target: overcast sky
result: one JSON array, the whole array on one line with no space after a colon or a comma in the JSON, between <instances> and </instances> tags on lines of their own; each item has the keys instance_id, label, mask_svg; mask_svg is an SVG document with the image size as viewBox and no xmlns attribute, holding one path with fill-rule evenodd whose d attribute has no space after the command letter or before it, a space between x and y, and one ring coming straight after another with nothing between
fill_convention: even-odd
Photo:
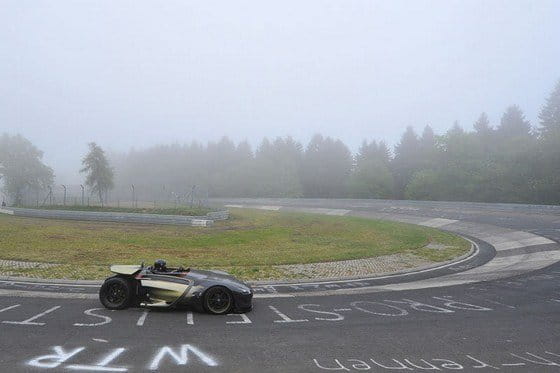
<instances>
[{"instance_id":1,"label":"overcast sky","mask_svg":"<svg viewBox=\"0 0 560 373\"><path fill-rule=\"evenodd\" d=\"M88 141L95 141L107 149L120 151L162 143L216 140L223 135L257 144L261 137L291 135L304 143L316 132L340 138L355 150L363 139L382 139L394 145L408 124L420 130L428 123L439 133L449 128L455 119L468 129L483 110L495 125L508 104L518 103L535 126L538 110L560 76L560 1L449 1L355 1L351 0L213 1L41 1L3 0L0 9L0 132L21 133L45 152L45 161L56 170L60 182L74 181Z\"/></svg>"}]
</instances>

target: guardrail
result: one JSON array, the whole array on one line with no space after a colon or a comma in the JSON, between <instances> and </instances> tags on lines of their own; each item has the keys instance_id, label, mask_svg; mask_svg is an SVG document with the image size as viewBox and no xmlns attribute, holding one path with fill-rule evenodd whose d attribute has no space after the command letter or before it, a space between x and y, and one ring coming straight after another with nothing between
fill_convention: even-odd
<instances>
[{"instance_id":1,"label":"guardrail","mask_svg":"<svg viewBox=\"0 0 560 373\"><path fill-rule=\"evenodd\" d=\"M17 216L53 219L95 221L139 223L146 224L160 224L181 225L205 227L211 226L215 220L225 220L229 218L229 211L225 210L223 211L211 212L203 216L162 215L156 214L125 213L111 212L76 211L64 210L48 210L21 208L5 207L0 209L0 213Z\"/></svg>"}]
</instances>

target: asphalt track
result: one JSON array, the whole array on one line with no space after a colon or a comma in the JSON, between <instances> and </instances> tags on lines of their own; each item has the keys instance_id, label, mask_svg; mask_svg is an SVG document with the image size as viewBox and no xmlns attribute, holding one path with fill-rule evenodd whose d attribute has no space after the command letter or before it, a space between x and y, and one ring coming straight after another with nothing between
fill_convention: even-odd
<instances>
[{"instance_id":1,"label":"asphalt track","mask_svg":"<svg viewBox=\"0 0 560 373\"><path fill-rule=\"evenodd\" d=\"M64 287L48 291L41 288L30 289L5 282L0 288L0 372L150 371L297 372L338 371L342 372L449 371L560 372L560 208L538 206L380 201L325 200L228 200L227 204L272 209L292 209L339 215L354 215L411 222L453 231L474 238L486 254L473 266L458 265L451 272L382 283L378 282L349 287L331 282L325 285L277 284L254 299L255 309L248 314L219 317L185 311L150 311L135 309L113 312L103 309L97 300L86 293L82 300L68 295Z\"/></svg>"}]
</instances>

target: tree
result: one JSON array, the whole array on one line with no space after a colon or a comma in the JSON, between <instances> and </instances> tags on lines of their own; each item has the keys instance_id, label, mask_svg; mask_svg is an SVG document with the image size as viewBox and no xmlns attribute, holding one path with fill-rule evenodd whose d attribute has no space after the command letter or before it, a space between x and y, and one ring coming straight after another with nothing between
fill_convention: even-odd
<instances>
[{"instance_id":1,"label":"tree","mask_svg":"<svg viewBox=\"0 0 560 373\"><path fill-rule=\"evenodd\" d=\"M531 127L530 123L526 120L524 115L522 111L518 105L513 105L507 108L501 119L500 124L497 129L497 133L503 138L507 138L525 136L529 136L531 132Z\"/></svg>"},{"instance_id":2,"label":"tree","mask_svg":"<svg viewBox=\"0 0 560 373\"><path fill-rule=\"evenodd\" d=\"M278 137L271 143L265 138L257 150L255 159L257 196L282 197L301 197L303 194L300 176L302 163L303 151L302 145L294 140L290 137L282 138Z\"/></svg>"},{"instance_id":3,"label":"tree","mask_svg":"<svg viewBox=\"0 0 560 373\"><path fill-rule=\"evenodd\" d=\"M535 187L537 195L535 199L541 202L560 204L560 80L558 80L553 91L547 99L539 114L540 126L538 130L539 138L539 173Z\"/></svg>"},{"instance_id":4,"label":"tree","mask_svg":"<svg viewBox=\"0 0 560 373\"><path fill-rule=\"evenodd\" d=\"M539 114L540 125L539 132L541 139L545 140L551 137L555 137L556 141L560 135L560 80L558 80L553 91L547 99Z\"/></svg>"},{"instance_id":5,"label":"tree","mask_svg":"<svg viewBox=\"0 0 560 373\"><path fill-rule=\"evenodd\" d=\"M486 113L482 112L476 122L474 123L473 128L474 128L476 133L481 136L488 136L492 134L493 130L491 126L490 125L488 117Z\"/></svg>"},{"instance_id":6,"label":"tree","mask_svg":"<svg viewBox=\"0 0 560 373\"><path fill-rule=\"evenodd\" d=\"M31 193L36 193L43 191L53 183L54 174L51 168L42 163L43 152L39 150L28 140L20 135L11 136L7 134L3 134L0 138L0 176L3 180L5 193L12 199L14 204L18 205L22 204L26 194Z\"/></svg>"},{"instance_id":7,"label":"tree","mask_svg":"<svg viewBox=\"0 0 560 373\"><path fill-rule=\"evenodd\" d=\"M92 193L97 193L99 200L102 205L105 201L105 197L108 191L114 187L113 178L114 177L113 170L108 161L102 148L93 142L88 144L89 148L88 154L83 158L82 163L83 167L79 172L87 174L85 184L91 188Z\"/></svg>"},{"instance_id":8,"label":"tree","mask_svg":"<svg viewBox=\"0 0 560 373\"><path fill-rule=\"evenodd\" d=\"M345 197L347 193L348 179L351 172L352 164L352 155L346 146L341 141L315 134L308 145L304 155L302 171L300 176L302 181L304 193L305 197L315 197L326 198Z\"/></svg>"},{"instance_id":9,"label":"tree","mask_svg":"<svg viewBox=\"0 0 560 373\"><path fill-rule=\"evenodd\" d=\"M389 162L389 153L384 141L378 144L374 141L368 144L365 140L356 156L356 164L353 170L350 182L350 196L357 198L390 198L393 193L394 183L393 176L388 166Z\"/></svg>"},{"instance_id":10,"label":"tree","mask_svg":"<svg viewBox=\"0 0 560 373\"><path fill-rule=\"evenodd\" d=\"M414 130L411 126L408 126L401 138L400 142L395 147L395 157L392 163L396 186L395 196L398 198L403 198L406 186L411 179L413 174L418 170L421 162L420 151L420 142Z\"/></svg>"}]
</instances>

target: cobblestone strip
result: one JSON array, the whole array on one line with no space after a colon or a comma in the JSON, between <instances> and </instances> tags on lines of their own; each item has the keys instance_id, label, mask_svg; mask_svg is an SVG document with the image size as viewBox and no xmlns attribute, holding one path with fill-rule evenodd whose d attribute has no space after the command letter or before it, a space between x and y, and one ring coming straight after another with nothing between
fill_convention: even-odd
<instances>
[{"instance_id":1,"label":"cobblestone strip","mask_svg":"<svg viewBox=\"0 0 560 373\"><path fill-rule=\"evenodd\" d=\"M22 261L8 260L1 260L0 258L0 273L4 267L9 268L15 268L19 269L23 268L27 269L28 268L50 268L58 265L56 264L51 263L33 262Z\"/></svg>"},{"instance_id":2,"label":"cobblestone strip","mask_svg":"<svg viewBox=\"0 0 560 373\"><path fill-rule=\"evenodd\" d=\"M328 278L347 277L377 275L385 274L399 271L411 268L421 267L434 264L436 263L411 254L390 254L392 255L380 256L372 258L317 263L286 265L280 265L276 267L294 276L307 279L316 278Z\"/></svg>"}]
</instances>

